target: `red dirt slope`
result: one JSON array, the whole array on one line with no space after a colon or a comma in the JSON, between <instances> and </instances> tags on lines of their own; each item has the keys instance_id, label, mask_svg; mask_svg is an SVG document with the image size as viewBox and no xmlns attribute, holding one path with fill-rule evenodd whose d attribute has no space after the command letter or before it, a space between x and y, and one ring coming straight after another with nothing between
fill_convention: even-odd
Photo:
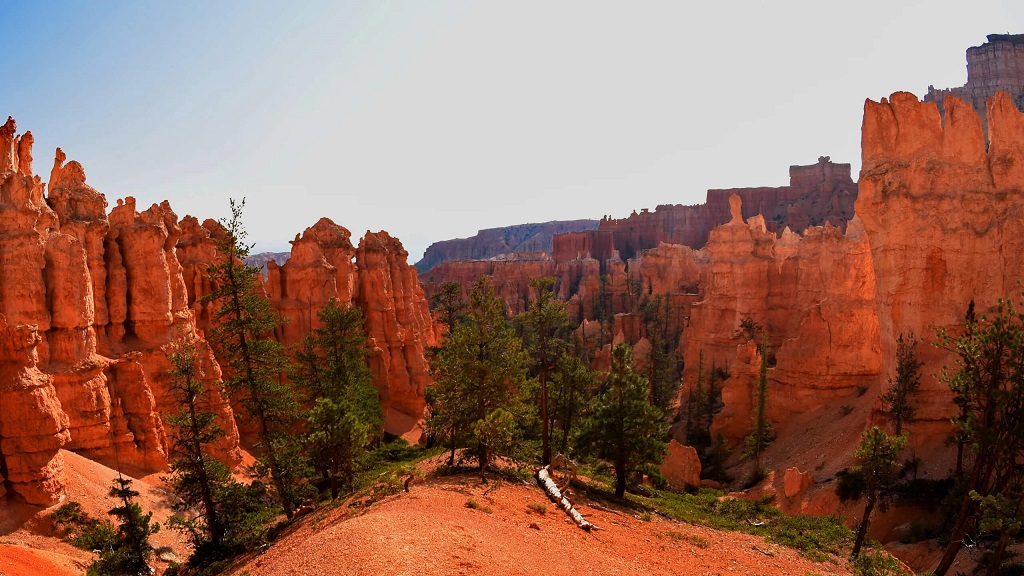
<instances>
[{"instance_id":1,"label":"red dirt slope","mask_svg":"<svg viewBox=\"0 0 1024 576\"><path fill-rule=\"evenodd\" d=\"M255 576L302 575L378 575L507 574L536 575L617 574L624 575L675 574L691 575L752 574L832 575L850 573L841 565L811 562L794 550L768 543L758 537L683 524L657 517L648 522L636 518L628 510L610 511L579 504L580 511L603 530L587 533L568 522L564 514L552 506L538 487L494 480L482 486L477 477L457 476L431 479L426 485L414 485L411 493L389 497L358 516L346 517L344 508L312 514L299 528L282 538L264 554L235 567L234 574ZM546 515L529 510L529 504L546 504ZM466 508L469 498L492 511Z\"/></svg>"}]
</instances>

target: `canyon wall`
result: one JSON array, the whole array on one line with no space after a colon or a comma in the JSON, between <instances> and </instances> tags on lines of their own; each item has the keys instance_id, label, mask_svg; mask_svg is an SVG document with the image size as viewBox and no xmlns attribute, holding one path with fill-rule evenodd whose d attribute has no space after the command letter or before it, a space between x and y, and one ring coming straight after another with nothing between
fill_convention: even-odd
<instances>
[{"instance_id":1,"label":"canyon wall","mask_svg":"<svg viewBox=\"0 0 1024 576\"><path fill-rule=\"evenodd\" d=\"M491 274L510 314L524 310L529 297L529 281L539 274L556 277L556 293L570 304L570 311L576 319L591 318L604 276L608 282L604 289L611 292L612 308L616 314L630 309L627 278L645 277L644 286L648 287L652 278L661 286L658 274L641 274L630 265L634 259L641 261L647 251L664 246L679 245L698 249L704 246L713 228L730 220L729 196L741 197L743 218L764 215L766 229L777 236L786 227L801 231L809 226L828 223L843 229L853 214L853 204L857 196L857 185L851 178L850 164L834 164L825 156L818 163L807 166L790 166L790 186L715 190L708 190L706 203L693 206L672 205L660 206L653 212L643 210L624 219L601 219L598 229L556 234L552 239L550 263L541 258L511 258L507 260L457 260L446 262L422 276L428 296L433 294L444 281L456 281L468 289L480 274ZM697 274L692 271L686 286L662 287L666 292L697 293Z\"/></svg>"},{"instance_id":2,"label":"canyon wall","mask_svg":"<svg viewBox=\"0 0 1024 576\"><path fill-rule=\"evenodd\" d=\"M654 212L643 210L624 219L601 219L599 231L611 233L614 247L624 259L629 259L641 250L656 247L661 243L680 244L696 248L704 246L712 229L730 220L729 197L735 194L743 200L743 218L763 215L768 231L778 234L786 227L800 231L811 225L822 225L828 222L843 229L853 214L853 205L857 195L857 185L851 178L850 164L835 164L827 157L821 157L815 165L790 167L790 185L781 187L740 188L708 191L705 203L692 206L674 205L659 205Z\"/></svg>"},{"instance_id":3,"label":"canyon wall","mask_svg":"<svg viewBox=\"0 0 1024 576\"><path fill-rule=\"evenodd\" d=\"M481 230L474 236L469 238L448 240L433 243L425 250L423 258L415 264L418 272L425 273L441 263L449 261L484 260L506 254L530 252L551 252L553 235L598 228L596 220L585 220L557 221L535 224L525 224L491 229Z\"/></svg>"},{"instance_id":4,"label":"canyon wall","mask_svg":"<svg viewBox=\"0 0 1024 576\"><path fill-rule=\"evenodd\" d=\"M713 230L703 253L706 262L701 269L700 300L691 306L688 326L684 332L685 384L691 387L697 378L697 358L703 351L705 372L713 365L730 373L721 390L723 409L716 417L712 430L736 444L749 432L760 360L755 342L740 330L742 320L749 319L764 327L776 365L768 370L770 395L769 418L776 422L859 395L876 384L882 368L878 321L874 305L875 277L868 241L858 218L851 220L845 231L830 225L808 228L802 236L785 229L780 238L768 231L761 215L743 220L739 195L733 195L731 222Z\"/></svg>"},{"instance_id":5,"label":"canyon wall","mask_svg":"<svg viewBox=\"0 0 1024 576\"><path fill-rule=\"evenodd\" d=\"M961 329L968 306L972 301L979 316L992 308L1000 297L1019 298L1024 277L1024 119L1009 94L1000 91L987 102L988 147L978 115L970 104L952 95L944 99L945 123L933 102L919 102L913 94L895 93L891 98L865 104L862 139L863 165L857 211L868 237L877 280L875 300L880 323L883 373L890 376L895 371L895 340L900 332L909 332L934 342L934 328L945 328L955 335ZM952 408L950 391L933 376L941 364L952 365L948 353L926 344L917 349L927 368L923 371L916 418L933 439L948 431L948 417Z\"/></svg>"}]
</instances>

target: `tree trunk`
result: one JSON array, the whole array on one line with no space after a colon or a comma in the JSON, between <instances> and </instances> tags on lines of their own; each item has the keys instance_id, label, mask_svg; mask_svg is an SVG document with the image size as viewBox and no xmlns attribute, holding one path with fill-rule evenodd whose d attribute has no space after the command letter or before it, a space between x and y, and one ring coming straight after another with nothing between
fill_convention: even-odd
<instances>
[{"instance_id":1,"label":"tree trunk","mask_svg":"<svg viewBox=\"0 0 1024 576\"><path fill-rule=\"evenodd\" d=\"M548 466L544 466L538 471L536 476L538 483L547 494L550 499L557 505L581 528L587 531L591 530L596 527L591 523L587 521L561 493L557 485L550 475Z\"/></svg>"},{"instance_id":2,"label":"tree trunk","mask_svg":"<svg viewBox=\"0 0 1024 576\"><path fill-rule=\"evenodd\" d=\"M970 520L968 513L972 503L969 493L964 495L957 518L957 522L952 531L949 542L938 565L933 571L934 576L944 576L953 563L963 544L962 540L966 532L967 525Z\"/></svg>"},{"instance_id":3,"label":"tree trunk","mask_svg":"<svg viewBox=\"0 0 1024 576\"><path fill-rule=\"evenodd\" d=\"M1005 532L1000 534L1000 539L997 547L990 558L987 572L987 576L996 576L1002 563L1005 550L1009 542L1009 538Z\"/></svg>"},{"instance_id":4,"label":"tree trunk","mask_svg":"<svg viewBox=\"0 0 1024 576\"><path fill-rule=\"evenodd\" d=\"M865 540L871 514L876 503L877 498L873 493L868 496L868 498L863 517L859 526L854 546L851 553L851 557L853 558L857 557Z\"/></svg>"},{"instance_id":5,"label":"tree trunk","mask_svg":"<svg viewBox=\"0 0 1024 576\"><path fill-rule=\"evenodd\" d=\"M542 440L542 465L549 465L551 460L550 439L550 426L548 414L548 396L547 377L546 370L542 369L540 373L541 395Z\"/></svg>"},{"instance_id":6,"label":"tree trunk","mask_svg":"<svg viewBox=\"0 0 1024 576\"><path fill-rule=\"evenodd\" d=\"M616 482L615 495L620 498L623 498L625 492L627 483L626 472L626 466L624 461L617 460L615 463L614 468L616 476Z\"/></svg>"}]
</instances>

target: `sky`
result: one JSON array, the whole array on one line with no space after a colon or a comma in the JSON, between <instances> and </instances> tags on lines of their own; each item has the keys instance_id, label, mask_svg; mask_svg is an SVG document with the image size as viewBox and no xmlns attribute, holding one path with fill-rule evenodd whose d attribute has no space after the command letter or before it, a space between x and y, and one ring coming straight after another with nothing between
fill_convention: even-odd
<instances>
[{"instance_id":1,"label":"sky","mask_svg":"<svg viewBox=\"0 0 1024 576\"><path fill-rule=\"evenodd\" d=\"M786 185L790 164L812 164L822 155L860 170L860 132L863 104L902 90L922 96L929 86L958 87L966 81L965 49L983 43L988 33L1024 33L1024 3L1017 0L931 0L651 2L557 1L373 1L289 2L217 0L62 2L0 1L4 40L0 110L35 135L35 170L46 180L56 146L84 165L89 184L105 194L109 204L133 195L141 208L167 198L179 216L225 217L230 198L246 198L244 222L256 251L285 251L289 240L325 215L352 231L354 241L368 230L386 230L403 241L413 263L433 241L471 236L481 229L531 222L627 215L660 204L700 204L709 188Z\"/></svg>"}]
</instances>

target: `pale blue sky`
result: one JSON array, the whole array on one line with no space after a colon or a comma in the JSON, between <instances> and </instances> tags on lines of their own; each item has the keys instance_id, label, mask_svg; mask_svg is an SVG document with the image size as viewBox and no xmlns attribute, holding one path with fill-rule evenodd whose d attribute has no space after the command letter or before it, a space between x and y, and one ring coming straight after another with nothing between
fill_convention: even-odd
<instances>
[{"instance_id":1,"label":"pale blue sky","mask_svg":"<svg viewBox=\"0 0 1024 576\"><path fill-rule=\"evenodd\" d=\"M568 2L264 2L37 2L0 0L4 61L0 116L11 115L36 137L36 169L46 180L55 146L84 164L90 183L114 201L131 194L144 206L167 198L180 216L223 217L230 197L247 196L246 224L258 250L287 250L287 241L324 215L349 228L357 239L368 229L385 229L403 240L414 262L431 241L473 235L477 229L528 222L624 215L661 204L702 202L707 188L786 184L789 164L811 164L821 155L859 167L859 133L864 99L964 84L966 77L964 51L991 33L1024 32L1024 3L1007 0L812 2Z\"/></svg>"}]
</instances>

